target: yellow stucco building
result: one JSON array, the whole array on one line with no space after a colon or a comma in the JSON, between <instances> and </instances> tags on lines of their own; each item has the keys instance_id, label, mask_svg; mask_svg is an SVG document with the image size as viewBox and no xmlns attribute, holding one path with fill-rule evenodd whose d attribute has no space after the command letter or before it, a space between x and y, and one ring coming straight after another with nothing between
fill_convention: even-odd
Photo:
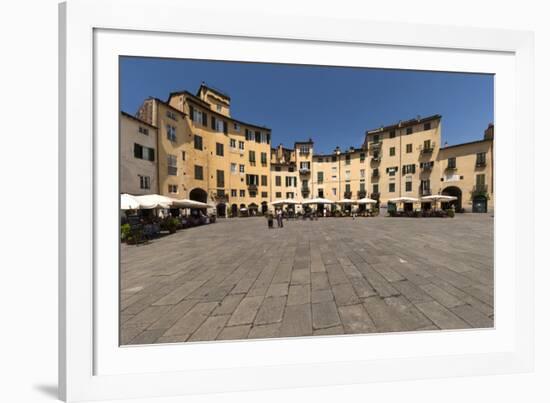
<instances>
[{"instance_id":1,"label":"yellow stucco building","mask_svg":"<svg viewBox=\"0 0 550 403\"><path fill-rule=\"evenodd\" d=\"M231 114L231 98L223 92L202 84L196 94L185 91L172 92L166 101L151 97L144 101L135 117L120 113L124 127L130 127L129 120L133 119L134 126L141 122L155 133L156 144L154 189L161 194L176 198L189 198L214 205L219 216L262 213L269 210L270 202L283 199L293 199L300 202L317 196L335 201L368 197L378 200L381 208L386 208L389 199L406 196L418 198L432 194L445 194L456 196L455 208L470 211L484 212L493 210L493 144L494 126L489 126L482 140L451 146L441 146L441 115L413 119L366 131L364 143L359 147L352 147L342 150L338 147L330 154L314 153L314 140L296 141L293 148L271 147L272 133L268 127L235 119ZM129 158L121 158L122 170L135 175L135 166ZM131 144L135 130L121 130L121 144ZM122 182L122 188L132 190Z\"/></svg>"}]
</instances>

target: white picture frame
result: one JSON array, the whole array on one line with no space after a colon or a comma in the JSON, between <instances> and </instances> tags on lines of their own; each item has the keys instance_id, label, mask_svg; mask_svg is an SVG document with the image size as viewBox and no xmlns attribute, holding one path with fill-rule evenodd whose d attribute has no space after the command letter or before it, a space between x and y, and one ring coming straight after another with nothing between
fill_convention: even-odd
<instances>
[{"instance_id":1,"label":"white picture frame","mask_svg":"<svg viewBox=\"0 0 550 403\"><path fill-rule=\"evenodd\" d=\"M287 18L280 16L210 11L207 18L201 18L200 12L173 1L112 1L72 0L60 5L60 172L59 367L59 391L66 401L164 396L304 386L336 385L368 382L532 371L533 365L533 173L533 36L529 32L314 18ZM120 347L116 344L118 233L111 230L116 221L118 193L113 193L118 149L110 141L117 137L118 103L112 92L118 91L116 62L119 55L131 55L282 62L495 73L495 122L499 128L495 143L495 185L497 197L495 204L495 329L363 336L343 336L228 342L165 346Z\"/></svg>"}]
</instances>

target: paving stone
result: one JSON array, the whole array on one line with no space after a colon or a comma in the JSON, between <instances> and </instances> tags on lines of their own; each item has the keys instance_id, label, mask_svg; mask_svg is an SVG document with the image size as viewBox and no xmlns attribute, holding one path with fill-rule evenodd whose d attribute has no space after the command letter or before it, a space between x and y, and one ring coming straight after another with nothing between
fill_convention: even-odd
<instances>
[{"instance_id":1,"label":"paving stone","mask_svg":"<svg viewBox=\"0 0 550 403\"><path fill-rule=\"evenodd\" d=\"M147 327L156 321L165 314L173 307L169 306L150 306L139 313L135 315L124 324L124 326L128 326L141 325Z\"/></svg>"},{"instance_id":2,"label":"paving stone","mask_svg":"<svg viewBox=\"0 0 550 403\"><path fill-rule=\"evenodd\" d=\"M319 329L337 326L341 324L336 305L333 301L328 301L326 302L316 303L311 305L312 311L312 321L314 329Z\"/></svg>"},{"instance_id":3,"label":"paving stone","mask_svg":"<svg viewBox=\"0 0 550 403\"><path fill-rule=\"evenodd\" d=\"M321 329L317 329L313 331L313 335L320 335L318 336L325 335L340 335L345 334L344 327L342 326L336 326L334 327L327 328Z\"/></svg>"},{"instance_id":4,"label":"paving stone","mask_svg":"<svg viewBox=\"0 0 550 403\"><path fill-rule=\"evenodd\" d=\"M266 295L267 297L280 296L284 296L288 295L289 283L279 283L277 284L271 284L267 291Z\"/></svg>"},{"instance_id":5,"label":"paving stone","mask_svg":"<svg viewBox=\"0 0 550 403\"><path fill-rule=\"evenodd\" d=\"M254 326L250 331L248 335L248 339L265 338L275 338L279 336L280 326L281 328L281 323L273 323L271 324Z\"/></svg>"},{"instance_id":6,"label":"paving stone","mask_svg":"<svg viewBox=\"0 0 550 403\"><path fill-rule=\"evenodd\" d=\"M265 298L255 318L254 323L258 325L280 322L282 319L287 297L283 296L281 297L273 297Z\"/></svg>"},{"instance_id":7,"label":"paving stone","mask_svg":"<svg viewBox=\"0 0 550 403\"><path fill-rule=\"evenodd\" d=\"M217 308L213 311L212 315L223 315L232 314L245 296L245 294L231 294L227 296L219 303Z\"/></svg>"},{"instance_id":8,"label":"paving stone","mask_svg":"<svg viewBox=\"0 0 550 403\"><path fill-rule=\"evenodd\" d=\"M431 302L424 302L416 304L416 307L421 311L437 326L441 329L459 329L470 328L471 326L461 319L451 311L446 308L437 302L433 301Z\"/></svg>"},{"instance_id":9,"label":"paving stone","mask_svg":"<svg viewBox=\"0 0 550 403\"><path fill-rule=\"evenodd\" d=\"M329 289L325 289L327 290L316 290L312 291L311 298L311 302L314 303L324 302L329 301L333 301L334 299L333 292Z\"/></svg>"},{"instance_id":10,"label":"paving stone","mask_svg":"<svg viewBox=\"0 0 550 403\"><path fill-rule=\"evenodd\" d=\"M289 289L289 293L287 303L288 306L294 305L298 305L310 303L311 298L310 291L310 286L308 283L303 285L291 285Z\"/></svg>"},{"instance_id":11,"label":"paving stone","mask_svg":"<svg viewBox=\"0 0 550 403\"><path fill-rule=\"evenodd\" d=\"M146 330L139 334L131 340L128 344L136 345L139 344L151 344L156 342L158 338L162 335L164 331L161 329L157 329L155 330Z\"/></svg>"},{"instance_id":12,"label":"paving stone","mask_svg":"<svg viewBox=\"0 0 550 403\"><path fill-rule=\"evenodd\" d=\"M216 340L237 340L246 339L250 331L251 325L239 325L241 326L226 327L221 331Z\"/></svg>"},{"instance_id":13,"label":"paving stone","mask_svg":"<svg viewBox=\"0 0 550 403\"><path fill-rule=\"evenodd\" d=\"M378 264L372 264L371 267L372 267L382 276L388 281L391 282L402 281L406 279L400 274L394 270L386 263L380 263Z\"/></svg>"},{"instance_id":14,"label":"paving stone","mask_svg":"<svg viewBox=\"0 0 550 403\"><path fill-rule=\"evenodd\" d=\"M245 297L237 307L233 313L228 323L228 326L232 326L252 323L265 297Z\"/></svg>"},{"instance_id":15,"label":"paving stone","mask_svg":"<svg viewBox=\"0 0 550 403\"><path fill-rule=\"evenodd\" d=\"M190 281L185 283L168 294L162 297L156 301L153 305L174 305L178 303L182 300L187 296L200 287L205 281Z\"/></svg>"},{"instance_id":16,"label":"paving stone","mask_svg":"<svg viewBox=\"0 0 550 403\"><path fill-rule=\"evenodd\" d=\"M220 333L223 329L230 317L229 315L225 315L221 316L211 316L206 319L203 323L191 336L187 341L202 341L215 340Z\"/></svg>"},{"instance_id":17,"label":"paving stone","mask_svg":"<svg viewBox=\"0 0 550 403\"><path fill-rule=\"evenodd\" d=\"M473 307L469 305L462 305L451 308L452 311L458 316L475 328L490 328L494 327L494 319L491 318L485 315Z\"/></svg>"},{"instance_id":18,"label":"paving stone","mask_svg":"<svg viewBox=\"0 0 550 403\"><path fill-rule=\"evenodd\" d=\"M309 269L294 269L292 273L291 281L291 285L306 284L310 284L311 280L310 279L310 273Z\"/></svg>"},{"instance_id":19,"label":"paving stone","mask_svg":"<svg viewBox=\"0 0 550 403\"><path fill-rule=\"evenodd\" d=\"M376 327L361 303L356 305L340 306L338 309L345 333L368 333L376 331Z\"/></svg>"},{"instance_id":20,"label":"paving stone","mask_svg":"<svg viewBox=\"0 0 550 403\"><path fill-rule=\"evenodd\" d=\"M384 298L376 297L371 297L364 300L364 306L370 318L371 318L375 325L377 332L390 332L412 330L406 326L408 325L399 314L397 310L384 302Z\"/></svg>"},{"instance_id":21,"label":"paving stone","mask_svg":"<svg viewBox=\"0 0 550 403\"><path fill-rule=\"evenodd\" d=\"M216 302L207 302L203 303L199 303L193 307L190 311L165 332L164 335L168 336L181 334L182 335L188 335L193 333L206 319L212 311L216 308L217 304Z\"/></svg>"},{"instance_id":22,"label":"paving stone","mask_svg":"<svg viewBox=\"0 0 550 403\"><path fill-rule=\"evenodd\" d=\"M332 292L334 296L336 303L339 306L349 305L353 305L361 303L358 297L355 293L354 288L349 284L339 284L332 287Z\"/></svg>"},{"instance_id":23,"label":"paving stone","mask_svg":"<svg viewBox=\"0 0 550 403\"><path fill-rule=\"evenodd\" d=\"M428 302L433 301L433 297L428 294L418 286L409 281L400 281L402 282L397 282L392 285L396 289L410 301L413 303L422 302Z\"/></svg>"},{"instance_id":24,"label":"paving stone","mask_svg":"<svg viewBox=\"0 0 550 403\"><path fill-rule=\"evenodd\" d=\"M191 309L200 301L194 300L184 300L172 307L172 309L165 314L157 317L157 320L148 327L149 330L160 329L167 329L171 327Z\"/></svg>"},{"instance_id":25,"label":"paving stone","mask_svg":"<svg viewBox=\"0 0 550 403\"><path fill-rule=\"evenodd\" d=\"M312 271L311 276L311 289L314 290L325 290L330 288L330 284L329 283L327 274L325 272L313 273Z\"/></svg>"},{"instance_id":26,"label":"paving stone","mask_svg":"<svg viewBox=\"0 0 550 403\"><path fill-rule=\"evenodd\" d=\"M280 330L280 337L299 336L305 336L312 335L313 330L312 325L311 304L302 304L304 305L286 306Z\"/></svg>"},{"instance_id":27,"label":"paving stone","mask_svg":"<svg viewBox=\"0 0 550 403\"><path fill-rule=\"evenodd\" d=\"M464 305L464 302L440 288L435 285L431 284L426 284L418 286L435 300L444 306L448 308L457 307L455 306Z\"/></svg>"}]
</instances>

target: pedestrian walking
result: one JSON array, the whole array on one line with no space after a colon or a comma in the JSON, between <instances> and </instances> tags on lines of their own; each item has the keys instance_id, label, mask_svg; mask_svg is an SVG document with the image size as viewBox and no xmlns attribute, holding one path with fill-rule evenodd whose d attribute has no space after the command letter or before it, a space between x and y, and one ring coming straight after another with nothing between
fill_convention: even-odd
<instances>
[{"instance_id":1,"label":"pedestrian walking","mask_svg":"<svg viewBox=\"0 0 550 403\"><path fill-rule=\"evenodd\" d=\"M279 208L279 210L277 210L277 219L278 227L282 228L283 226L283 219L282 212Z\"/></svg>"}]
</instances>

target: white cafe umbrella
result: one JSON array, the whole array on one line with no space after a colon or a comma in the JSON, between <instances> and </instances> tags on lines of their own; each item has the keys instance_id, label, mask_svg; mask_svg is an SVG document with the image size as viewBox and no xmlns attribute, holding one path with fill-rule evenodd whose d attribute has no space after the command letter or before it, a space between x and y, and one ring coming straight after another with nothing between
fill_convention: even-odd
<instances>
[{"instance_id":1,"label":"white cafe umbrella","mask_svg":"<svg viewBox=\"0 0 550 403\"><path fill-rule=\"evenodd\" d=\"M120 197L120 206L121 210L133 210L138 209L140 208L140 204L138 200L134 196L127 194L121 194Z\"/></svg>"},{"instance_id":2,"label":"white cafe umbrella","mask_svg":"<svg viewBox=\"0 0 550 403\"><path fill-rule=\"evenodd\" d=\"M206 203L188 199L172 199L172 202L174 207L185 208L205 208L212 207L212 206Z\"/></svg>"},{"instance_id":3,"label":"white cafe umbrella","mask_svg":"<svg viewBox=\"0 0 550 403\"><path fill-rule=\"evenodd\" d=\"M388 202L395 203L417 203L419 200L417 198L409 197L399 197L397 198L389 199Z\"/></svg>"},{"instance_id":4,"label":"white cafe umbrella","mask_svg":"<svg viewBox=\"0 0 550 403\"><path fill-rule=\"evenodd\" d=\"M173 205L173 200L168 197L156 194L149 194L151 195L136 196L142 208L169 208Z\"/></svg>"},{"instance_id":5,"label":"white cafe umbrella","mask_svg":"<svg viewBox=\"0 0 550 403\"><path fill-rule=\"evenodd\" d=\"M354 200L345 198L346 199L342 199L336 202L338 204L354 204L358 201Z\"/></svg>"},{"instance_id":6,"label":"white cafe umbrella","mask_svg":"<svg viewBox=\"0 0 550 403\"><path fill-rule=\"evenodd\" d=\"M433 195L422 197L421 200L427 202L447 201L450 201L457 200L457 197L453 196L443 195L436 194L438 195Z\"/></svg>"},{"instance_id":7,"label":"white cafe umbrella","mask_svg":"<svg viewBox=\"0 0 550 403\"><path fill-rule=\"evenodd\" d=\"M366 198L364 198L357 200L357 203L360 204L376 204L377 202L376 200L368 198L364 197Z\"/></svg>"},{"instance_id":8,"label":"white cafe umbrella","mask_svg":"<svg viewBox=\"0 0 550 403\"><path fill-rule=\"evenodd\" d=\"M328 199L322 198L314 198L306 200L305 200L301 203L305 205L310 204L334 204L334 202Z\"/></svg>"},{"instance_id":9,"label":"white cafe umbrella","mask_svg":"<svg viewBox=\"0 0 550 403\"><path fill-rule=\"evenodd\" d=\"M275 205L292 205L299 204L301 203L293 199L281 199L283 200L279 200L271 202L270 204Z\"/></svg>"}]
</instances>

